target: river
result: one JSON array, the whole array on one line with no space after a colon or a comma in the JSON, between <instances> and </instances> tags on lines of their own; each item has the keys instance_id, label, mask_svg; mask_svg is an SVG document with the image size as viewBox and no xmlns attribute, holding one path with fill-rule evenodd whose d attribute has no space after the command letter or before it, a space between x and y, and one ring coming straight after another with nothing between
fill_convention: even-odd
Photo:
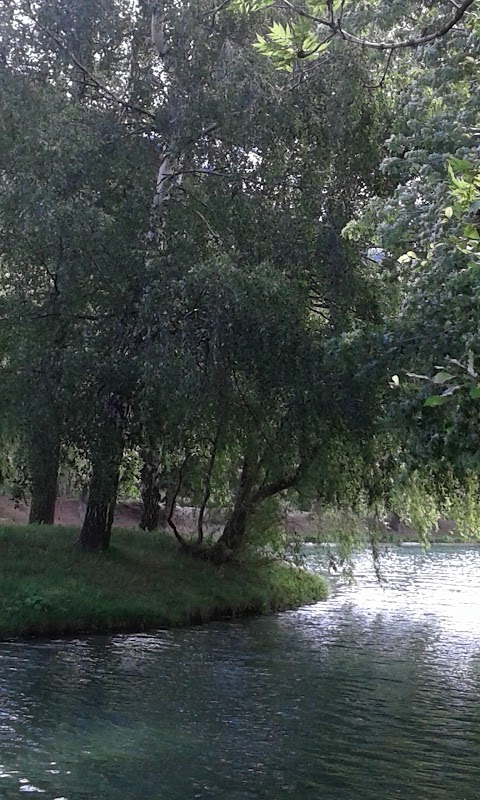
<instances>
[{"instance_id":1,"label":"river","mask_svg":"<svg viewBox=\"0 0 480 800\"><path fill-rule=\"evenodd\" d=\"M382 560L386 583L377 584L368 552L356 556L356 585L348 586L335 577L328 602L269 617L247 619L149 635L98 637L61 641L0 643L0 800L41 796L47 800L188 800L199 798L222 800L394 800L477 800L480 796L480 548L439 546L424 554L419 548L393 548ZM308 549L309 565L318 566L318 552Z\"/></svg>"}]
</instances>

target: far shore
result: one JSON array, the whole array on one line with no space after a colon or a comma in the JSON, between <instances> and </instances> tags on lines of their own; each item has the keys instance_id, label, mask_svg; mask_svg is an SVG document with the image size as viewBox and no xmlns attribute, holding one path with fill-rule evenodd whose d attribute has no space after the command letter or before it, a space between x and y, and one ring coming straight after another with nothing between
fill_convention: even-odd
<instances>
[{"instance_id":1,"label":"far shore","mask_svg":"<svg viewBox=\"0 0 480 800\"><path fill-rule=\"evenodd\" d=\"M284 513L279 523L289 537L297 537L304 542L325 543L334 539L330 524L326 524L321 514L314 510L308 511L291 510ZM417 543L419 538L413 528L401 522L392 515L388 521L381 524L376 532L378 542L400 545L409 542ZM78 528L82 523L85 511L85 503L76 498L62 496L57 499L55 525ZM19 524L26 524L28 520L29 506L27 502L19 502L6 495L0 495L0 525ZM121 499L116 506L114 527L133 529L139 526L143 505L137 500ZM428 534L429 543L452 544L475 543L458 534L450 520L439 519L436 530ZM195 507L184 506L177 508L173 521L180 532L188 533L196 529L196 524L198 511ZM221 509L214 509L206 514L204 527L206 532L214 535L220 531L225 520L225 512Z\"/></svg>"}]
</instances>

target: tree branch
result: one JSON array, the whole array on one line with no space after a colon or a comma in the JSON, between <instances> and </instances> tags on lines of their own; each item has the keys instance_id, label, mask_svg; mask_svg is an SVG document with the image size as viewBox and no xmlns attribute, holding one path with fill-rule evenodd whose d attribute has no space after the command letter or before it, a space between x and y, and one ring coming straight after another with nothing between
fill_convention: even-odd
<instances>
[{"instance_id":1,"label":"tree branch","mask_svg":"<svg viewBox=\"0 0 480 800\"><path fill-rule=\"evenodd\" d=\"M456 12L451 19L438 29L429 34L416 38L415 36L403 41L391 42L374 42L362 39L344 30L337 23L337 29L341 36L352 43L379 50L392 50L418 47L444 37L464 16L476 0L465 0L462 4L458 6Z\"/></svg>"},{"instance_id":2,"label":"tree branch","mask_svg":"<svg viewBox=\"0 0 480 800\"><path fill-rule=\"evenodd\" d=\"M211 493L211 485L214 468L218 450L219 443L223 428L224 418L222 414L219 422L215 436L212 442L212 449L210 455L207 472L204 493L199 511L197 531L197 541L199 544L203 542L204 535L203 526L203 521L205 512Z\"/></svg>"},{"instance_id":3,"label":"tree branch","mask_svg":"<svg viewBox=\"0 0 480 800\"><path fill-rule=\"evenodd\" d=\"M374 90L382 88L388 73L389 68L395 51L394 50L390 50L387 58L385 66L383 71L382 76L377 84L368 84L364 87L368 89Z\"/></svg>"},{"instance_id":4,"label":"tree branch","mask_svg":"<svg viewBox=\"0 0 480 800\"><path fill-rule=\"evenodd\" d=\"M248 401L239 384L238 378L235 370L231 363L229 363L232 373L235 386L240 396L241 401L257 427L257 431L262 437L272 453L276 452L273 444L263 429L262 423L258 418Z\"/></svg>"},{"instance_id":5,"label":"tree branch","mask_svg":"<svg viewBox=\"0 0 480 800\"><path fill-rule=\"evenodd\" d=\"M247 179L252 176L247 173L224 172L208 168L193 168L189 169L181 169L171 173L172 178L180 177L184 175L191 174L203 175L231 179L237 178L238 179Z\"/></svg>"},{"instance_id":6,"label":"tree branch","mask_svg":"<svg viewBox=\"0 0 480 800\"><path fill-rule=\"evenodd\" d=\"M172 530L177 540L184 549L187 549L187 544L179 532L173 520L173 515L178 494L180 490L183 479L183 473L190 456L186 456L178 472L178 479L175 491L169 512L167 523Z\"/></svg>"},{"instance_id":7,"label":"tree branch","mask_svg":"<svg viewBox=\"0 0 480 800\"><path fill-rule=\"evenodd\" d=\"M286 7L299 16L321 26L329 28L332 32L351 43L378 50L394 50L418 47L427 44L445 36L464 16L476 0L465 0L461 3L454 3L456 10L453 16L439 28L431 33L418 37L414 37L401 41L390 42L386 41L378 42L361 38L349 32L342 27L343 7L342 4L340 17L336 20L317 16L297 6L289 0L282 0L281 6Z\"/></svg>"},{"instance_id":8,"label":"tree branch","mask_svg":"<svg viewBox=\"0 0 480 800\"><path fill-rule=\"evenodd\" d=\"M303 464L300 464L295 470L294 472L283 476L275 480L260 486L254 494L252 498L252 505L255 505L266 499L275 495L282 491L292 488L297 483L301 476Z\"/></svg>"},{"instance_id":9,"label":"tree branch","mask_svg":"<svg viewBox=\"0 0 480 800\"><path fill-rule=\"evenodd\" d=\"M187 204L181 201L178 201L180 205L188 211L191 210L194 214L198 216L201 221L203 222L208 231L211 236L220 247L222 243L221 237L217 234L208 221L204 215L197 209L193 207L190 208Z\"/></svg>"},{"instance_id":10,"label":"tree branch","mask_svg":"<svg viewBox=\"0 0 480 800\"><path fill-rule=\"evenodd\" d=\"M231 2L231 0L225 0L202 16L204 17L211 16L212 18L212 26L215 25L217 15L221 11L228 6Z\"/></svg>"},{"instance_id":11,"label":"tree branch","mask_svg":"<svg viewBox=\"0 0 480 800\"><path fill-rule=\"evenodd\" d=\"M282 0L282 4L299 16L314 22L320 25L332 28L332 22L325 18L314 15L297 6L289 0Z\"/></svg>"}]
</instances>

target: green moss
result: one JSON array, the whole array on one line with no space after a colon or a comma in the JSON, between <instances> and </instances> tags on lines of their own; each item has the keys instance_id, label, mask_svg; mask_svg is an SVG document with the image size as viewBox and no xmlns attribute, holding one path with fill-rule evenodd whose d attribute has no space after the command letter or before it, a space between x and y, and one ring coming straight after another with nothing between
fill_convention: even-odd
<instances>
[{"instance_id":1,"label":"green moss","mask_svg":"<svg viewBox=\"0 0 480 800\"><path fill-rule=\"evenodd\" d=\"M85 553L73 546L76 530L58 527L1 526L0 531L0 638L32 635L36 636L70 634L82 632L134 631L163 627L171 627L248 613L263 613L317 601L326 597L327 587L324 578L273 560L259 557L218 567L188 557L180 552L170 536L158 533L153 534L137 531L115 530L108 553Z\"/></svg>"}]
</instances>

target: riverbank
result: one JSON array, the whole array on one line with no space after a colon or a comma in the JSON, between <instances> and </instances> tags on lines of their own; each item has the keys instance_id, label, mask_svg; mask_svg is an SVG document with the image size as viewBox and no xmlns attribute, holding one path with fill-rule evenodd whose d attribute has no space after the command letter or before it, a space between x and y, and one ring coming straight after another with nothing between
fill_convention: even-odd
<instances>
[{"instance_id":1,"label":"riverbank","mask_svg":"<svg viewBox=\"0 0 480 800\"><path fill-rule=\"evenodd\" d=\"M267 613L326 599L327 584L324 578L270 559L258 558L219 567L191 559L180 552L175 542L166 534L115 529L108 553L93 554L81 552L72 545L78 532L71 528L13 525L0 527L0 638L31 636L57 636L82 633L130 632L181 626L222 618L230 618L249 613Z\"/></svg>"},{"instance_id":2,"label":"riverbank","mask_svg":"<svg viewBox=\"0 0 480 800\"><path fill-rule=\"evenodd\" d=\"M368 543L367 531L362 517L347 513L328 511L322 514L315 511L290 510L283 513L278 525L288 538L296 538L307 543L321 544L335 541L339 532L354 526L363 534L364 543ZM77 498L58 496L56 506L55 521L58 525L74 529L83 523L85 512L85 504ZM377 535L379 543L396 544L418 540L418 534L413 528L391 515L389 521L381 523L377 530ZM0 527L15 524L26 525L29 514L29 502L19 502L4 494L0 494ZM122 500L116 503L114 527L133 529L139 527L143 507L139 500ZM428 534L429 543L461 544L468 541L456 531L452 521L439 519L436 529ZM198 519L198 508L186 506L177 506L174 516L174 522L179 531L186 534L197 529ZM207 511L204 521L204 529L207 534L215 535L221 531L226 520L226 509L218 508Z\"/></svg>"},{"instance_id":3,"label":"riverbank","mask_svg":"<svg viewBox=\"0 0 480 800\"><path fill-rule=\"evenodd\" d=\"M403 546L416 545L421 546L425 546L425 541L421 540L415 531L411 533L398 533L394 531L389 531L378 534L375 540L377 544ZM469 546L476 545L480 545L480 539L469 539L461 535L454 531L450 532L437 532L425 536L429 546L434 545L464 545ZM299 538L305 544L313 544L319 546L330 545L336 541L333 535L329 536L322 532L316 533L306 533ZM358 541L358 547L369 546L369 540L366 536Z\"/></svg>"}]
</instances>

